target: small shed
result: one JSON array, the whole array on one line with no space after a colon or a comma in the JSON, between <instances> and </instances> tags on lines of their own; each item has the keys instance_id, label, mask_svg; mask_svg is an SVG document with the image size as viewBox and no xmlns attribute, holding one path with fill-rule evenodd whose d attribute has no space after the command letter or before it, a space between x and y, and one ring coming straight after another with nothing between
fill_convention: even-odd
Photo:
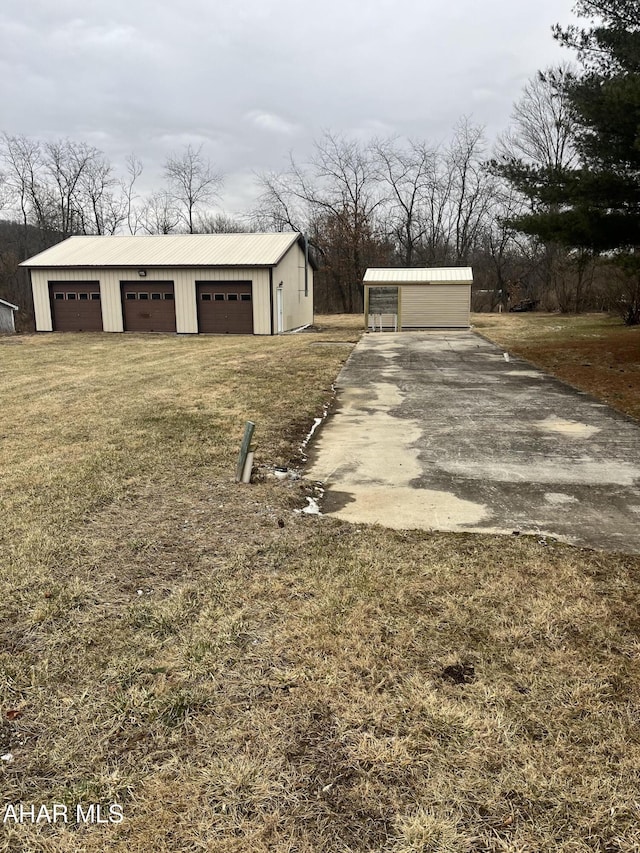
<instances>
[{"instance_id":1,"label":"small shed","mask_svg":"<svg viewBox=\"0 0 640 853\"><path fill-rule=\"evenodd\" d=\"M189 235L111 236L73 236L22 263L30 271L37 331L58 331L155 332L272 335L310 325L313 321L313 263L304 237L299 232Z\"/></svg>"},{"instance_id":2,"label":"small shed","mask_svg":"<svg viewBox=\"0 0 640 853\"><path fill-rule=\"evenodd\" d=\"M368 328L374 330L404 330L438 328L468 328L470 324L471 287L473 280L472 269L468 267L449 267L445 268L368 268L364 277L364 292L365 320Z\"/></svg>"},{"instance_id":3,"label":"small shed","mask_svg":"<svg viewBox=\"0 0 640 853\"><path fill-rule=\"evenodd\" d=\"M19 307L5 300L0 299L0 334L15 334L15 321L14 316Z\"/></svg>"}]
</instances>

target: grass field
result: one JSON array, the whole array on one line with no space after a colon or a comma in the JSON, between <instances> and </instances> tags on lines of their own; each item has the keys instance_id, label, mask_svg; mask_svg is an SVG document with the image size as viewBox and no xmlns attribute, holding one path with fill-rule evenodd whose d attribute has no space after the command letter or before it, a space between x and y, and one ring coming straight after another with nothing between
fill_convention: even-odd
<instances>
[{"instance_id":1,"label":"grass field","mask_svg":"<svg viewBox=\"0 0 640 853\"><path fill-rule=\"evenodd\" d=\"M0 828L0 850L18 853L193 851L277 853L424 853L428 851L640 851L639 559L595 553L528 538L398 532L301 514L310 485L301 480L235 485L232 478L245 419L255 420L260 468L299 461L299 443L331 394L331 384L356 338L359 318L319 318L321 330L277 339L116 335L47 335L0 339L0 609L0 768L4 804L67 806L68 823L5 822ZM75 806L121 804L124 818L120 823L77 824Z\"/></svg>"}]
</instances>

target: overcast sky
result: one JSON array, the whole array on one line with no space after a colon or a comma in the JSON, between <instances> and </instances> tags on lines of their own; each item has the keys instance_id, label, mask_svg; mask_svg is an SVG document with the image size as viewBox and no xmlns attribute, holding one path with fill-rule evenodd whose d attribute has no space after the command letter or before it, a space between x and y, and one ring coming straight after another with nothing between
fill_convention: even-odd
<instances>
[{"instance_id":1,"label":"overcast sky","mask_svg":"<svg viewBox=\"0 0 640 853\"><path fill-rule=\"evenodd\" d=\"M365 0L184 0L177 2L150 0L4 0L0 25L0 130L39 138L66 137L96 145L119 167L131 151L144 162L146 185L159 184L163 158L186 143L203 144L205 153L226 176L223 205L231 213L251 207L255 194L254 172L285 168L290 150L303 162L323 129L362 137L396 135L437 141L445 139L461 115L485 126L490 139L506 127L512 106L526 81L539 69L574 57L557 46L551 35L551 24L572 22L573 0Z\"/></svg>"}]
</instances>

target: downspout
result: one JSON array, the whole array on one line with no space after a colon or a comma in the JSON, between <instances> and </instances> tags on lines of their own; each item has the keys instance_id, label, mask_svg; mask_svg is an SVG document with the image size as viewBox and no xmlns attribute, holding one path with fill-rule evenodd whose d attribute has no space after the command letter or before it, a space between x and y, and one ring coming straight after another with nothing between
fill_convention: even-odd
<instances>
[{"instance_id":1,"label":"downspout","mask_svg":"<svg viewBox=\"0 0 640 853\"><path fill-rule=\"evenodd\" d=\"M270 307L270 335L273 336L274 334L274 306L273 283L273 267L269 267L269 285Z\"/></svg>"},{"instance_id":2,"label":"downspout","mask_svg":"<svg viewBox=\"0 0 640 853\"><path fill-rule=\"evenodd\" d=\"M303 235L304 242L305 264L305 276L304 291L305 297L308 297L308 271L309 257L308 240L306 234Z\"/></svg>"}]
</instances>

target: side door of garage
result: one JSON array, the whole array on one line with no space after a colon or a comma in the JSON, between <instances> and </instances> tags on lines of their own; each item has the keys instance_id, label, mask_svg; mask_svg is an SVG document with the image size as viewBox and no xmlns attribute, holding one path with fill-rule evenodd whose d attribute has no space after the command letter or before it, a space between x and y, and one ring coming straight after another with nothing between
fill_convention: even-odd
<instances>
[{"instance_id":1,"label":"side door of garage","mask_svg":"<svg viewBox=\"0 0 640 853\"><path fill-rule=\"evenodd\" d=\"M229 334L253 334L253 297L251 281L214 282L198 281L196 285L196 291L198 311L198 327L200 333Z\"/></svg>"},{"instance_id":2,"label":"side door of garage","mask_svg":"<svg viewBox=\"0 0 640 853\"><path fill-rule=\"evenodd\" d=\"M49 285L53 331L103 331L101 303L100 285L98 281L88 282L61 282L51 281Z\"/></svg>"},{"instance_id":3,"label":"side door of garage","mask_svg":"<svg viewBox=\"0 0 640 853\"><path fill-rule=\"evenodd\" d=\"M174 285L173 281L122 281L121 287L123 310L124 330L136 332L176 332L176 323Z\"/></svg>"}]
</instances>

